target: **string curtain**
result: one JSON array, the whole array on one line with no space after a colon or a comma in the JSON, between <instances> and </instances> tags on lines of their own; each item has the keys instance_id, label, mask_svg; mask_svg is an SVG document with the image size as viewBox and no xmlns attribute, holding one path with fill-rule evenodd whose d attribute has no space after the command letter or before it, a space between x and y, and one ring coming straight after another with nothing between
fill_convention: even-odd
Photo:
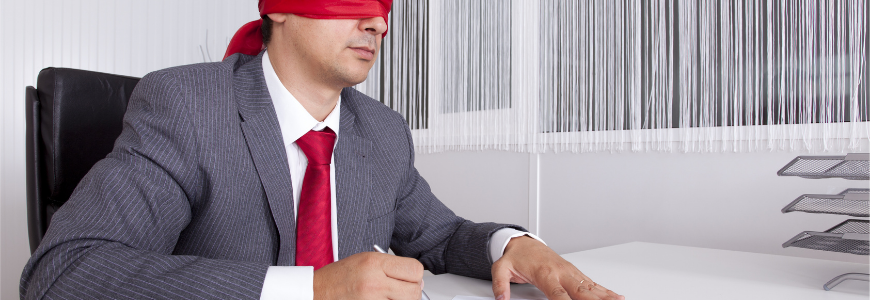
<instances>
[{"instance_id":1,"label":"string curtain","mask_svg":"<svg viewBox=\"0 0 870 300\"><path fill-rule=\"evenodd\" d=\"M417 152L496 149L523 152L665 151L670 152L744 152L767 151L830 152L867 152L870 148L870 102L867 91L867 4L865 0L814 1L800 0L768 1L736 0L702 1L659 0L625 1L529 0L413 0L395 2L390 18L391 28L375 67L358 89L394 108L408 119Z\"/></svg>"}]
</instances>

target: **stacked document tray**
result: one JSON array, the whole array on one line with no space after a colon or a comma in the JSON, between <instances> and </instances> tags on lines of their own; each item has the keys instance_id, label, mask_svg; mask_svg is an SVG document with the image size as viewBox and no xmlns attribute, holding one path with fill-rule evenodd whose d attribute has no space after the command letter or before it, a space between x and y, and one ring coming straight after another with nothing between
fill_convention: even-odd
<instances>
[{"instance_id":1,"label":"stacked document tray","mask_svg":"<svg viewBox=\"0 0 870 300\"><path fill-rule=\"evenodd\" d=\"M849 219L823 232L805 231L799 234L782 244L782 247L794 247L859 255L870 255L870 224L867 220L855 219ZM840 178L854 180L870 180L870 153L854 153L843 156L798 156L777 172L778 176L796 176L813 179L830 178ZM836 195L818 194L803 194L782 209L782 213L799 212L845 215L855 217L870 217L870 189L862 188L850 188ZM850 273L837 276L823 286L825 290L829 290L844 280L857 280L870 281L870 274L862 273Z\"/></svg>"},{"instance_id":2,"label":"stacked document tray","mask_svg":"<svg viewBox=\"0 0 870 300\"><path fill-rule=\"evenodd\" d=\"M824 232L820 232L804 231L783 244L783 247L796 247L810 249L854 254L859 255L866 255L870 254L870 243L868 243L868 233L870 233L870 225L867 220L860 220L850 219L839 224Z\"/></svg>"},{"instance_id":3,"label":"stacked document tray","mask_svg":"<svg viewBox=\"0 0 870 300\"><path fill-rule=\"evenodd\" d=\"M797 211L801 212L831 214L846 215L856 217L866 217L870 216L870 193L870 189L848 189L836 195L816 194L805 194L799 197L782 209L782 213L787 213Z\"/></svg>"},{"instance_id":4,"label":"stacked document tray","mask_svg":"<svg viewBox=\"0 0 870 300\"><path fill-rule=\"evenodd\" d=\"M855 180L870 180L870 154L864 153L854 153L843 156L799 156L790 162L784 167L777 172L778 176L799 176L805 178L815 179L822 178L841 178Z\"/></svg>"}]
</instances>

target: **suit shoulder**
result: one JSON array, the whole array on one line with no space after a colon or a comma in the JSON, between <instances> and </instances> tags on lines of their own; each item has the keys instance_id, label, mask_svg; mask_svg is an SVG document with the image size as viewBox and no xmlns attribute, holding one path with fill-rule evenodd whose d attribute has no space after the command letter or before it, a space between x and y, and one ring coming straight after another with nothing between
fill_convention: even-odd
<instances>
[{"instance_id":1,"label":"suit shoulder","mask_svg":"<svg viewBox=\"0 0 870 300\"><path fill-rule=\"evenodd\" d=\"M342 102L346 102L351 109L362 119L368 121L370 120L382 123L385 118L395 122L400 122L404 125L405 121L403 116L383 103L367 95L360 92L353 88L346 88L344 90Z\"/></svg>"},{"instance_id":2,"label":"suit shoulder","mask_svg":"<svg viewBox=\"0 0 870 300\"><path fill-rule=\"evenodd\" d=\"M373 141L376 147L384 148L384 153L391 153L397 157L404 157L408 149L411 144L409 128L408 124L403 116L399 113L382 103L353 89L348 88L343 94L342 105L347 102L348 109L352 111L355 117L354 128L359 135Z\"/></svg>"},{"instance_id":3,"label":"suit shoulder","mask_svg":"<svg viewBox=\"0 0 870 300\"><path fill-rule=\"evenodd\" d=\"M244 64L252 60L254 56L235 54L219 62L214 62L198 63L171 67L151 72L146 75L143 79L149 78L153 80L157 78L176 78L180 79L195 78L200 78L206 80L210 78L219 80L220 76L226 76L230 79L236 71Z\"/></svg>"},{"instance_id":4,"label":"suit shoulder","mask_svg":"<svg viewBox=\"0 0 870 300\"><path fill-rule=\"evenodd\" d=\"M211 63L201 63L178 66L172 67L151 72L146 75L143 79L150 77L175 77L177 78L193 76L211 76L225 72L231 74L233 69L227 63L221 62L213 62Z\"/></svg>"}]
</instances>

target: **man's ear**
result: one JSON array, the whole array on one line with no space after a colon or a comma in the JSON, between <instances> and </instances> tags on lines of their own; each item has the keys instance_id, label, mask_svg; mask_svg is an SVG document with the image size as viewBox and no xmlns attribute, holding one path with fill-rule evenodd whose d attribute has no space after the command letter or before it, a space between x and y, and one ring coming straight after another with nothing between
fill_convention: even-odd
<instances>
[{"instance_id":1,"label":"man's ear","mask_svg":"<svg viewBox=\"0 0 870 300\"><path fill-rule=\"evenodd\" d=\"M267 15L273 22L278 23L284 23L287 19L289 14L285 13L270 13L272 14L267 14Z\"/></svg>"}]
</instances>

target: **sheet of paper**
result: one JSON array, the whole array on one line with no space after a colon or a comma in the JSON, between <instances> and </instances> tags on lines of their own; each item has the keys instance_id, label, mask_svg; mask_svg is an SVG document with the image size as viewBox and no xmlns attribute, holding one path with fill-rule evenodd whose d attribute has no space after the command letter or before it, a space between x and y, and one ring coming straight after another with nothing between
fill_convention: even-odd
<instances>
[{"instance_id":1,"label":"sheet of paper","mask_svg":"<svg viewBox=\"0 0 870 300\"><path fill-rule=\"evenodd\" d=\"M488 297L470 296L466 296L458 295L453 298L453 300L494 300L494 297ZM539 299L535 299L515 298L511 297L512 300L539 300ZM540 299L542 300L547 300L544 298Z\"/></svg>"}]
</instances>

